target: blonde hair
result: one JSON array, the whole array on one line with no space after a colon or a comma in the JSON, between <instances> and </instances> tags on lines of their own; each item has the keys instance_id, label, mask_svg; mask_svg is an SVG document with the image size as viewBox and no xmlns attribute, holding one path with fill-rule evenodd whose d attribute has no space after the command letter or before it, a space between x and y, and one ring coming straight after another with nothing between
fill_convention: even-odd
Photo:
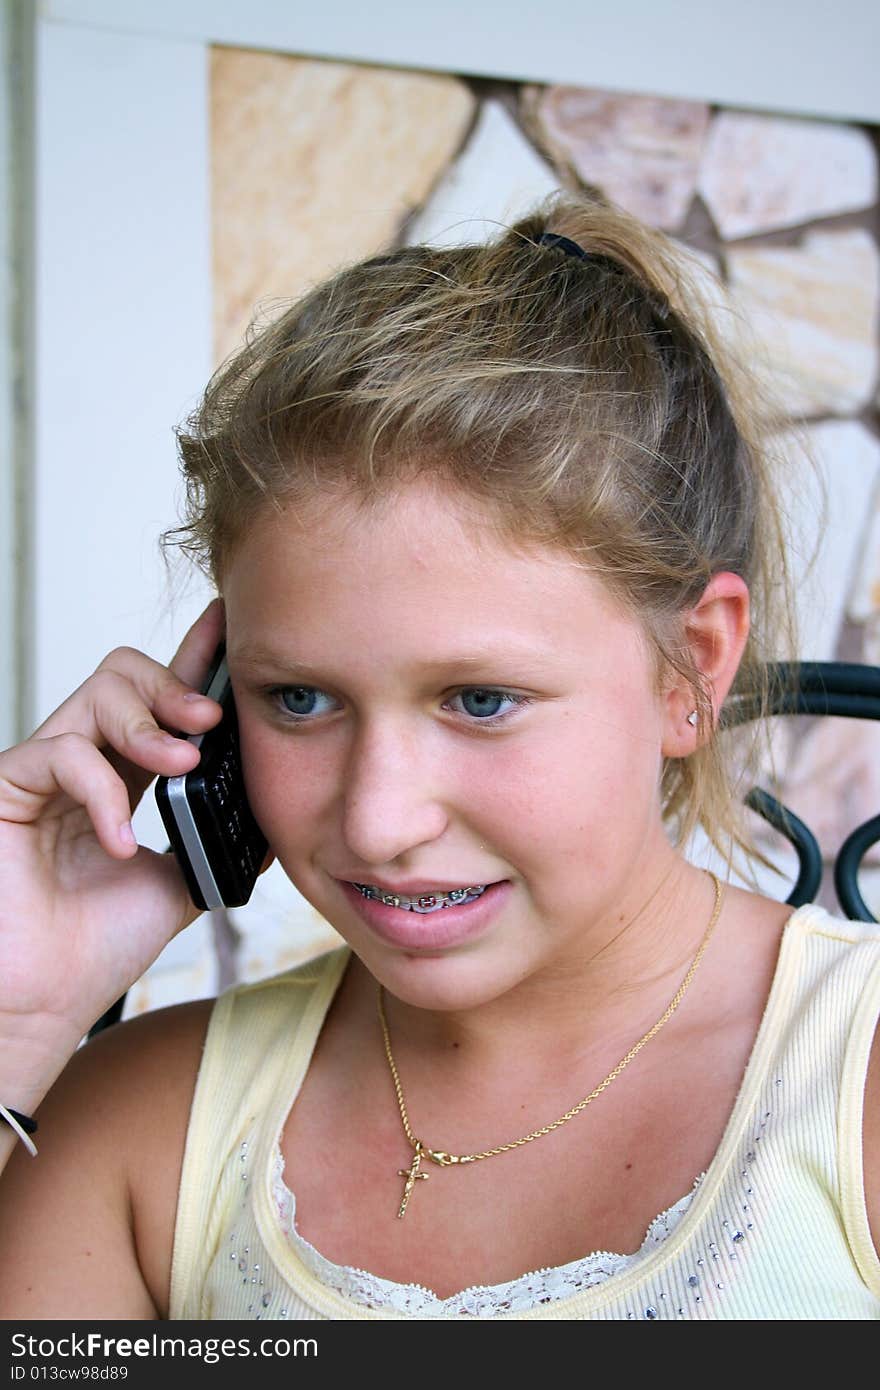
<instances>
[{"instance_id":1,"label":"blonde hair","mask_svg":"<svg viewBox=\"0 0 880 1390\"><path fill-rule=\"evenodd\" d=\"M754 624L733 692L749 690L766 709L765 663L782 648L789 659L797 648L784 565L783 529L767 442L767 408L756 384L720 339L681 254L666 237L610 205L558 195L487 243L450 248L410 247L355 264L315 289L261 331L252 331L243 350L221 367L178 440L186 486L186 524L165 533L162 546L179 545L222 590L223 573L251 519L268 505L280 508L338 488L369 504L425 472L488 505L510 545L554 545L596 574L642 626L656 654L658 679L672 666L692 685L701 728L712 729L709 697L685 639L683 619L715 572L735 571L749 586ZM662 776L663 809L675 843L684 843L699 823L729 863L737 846L753 855L738 792L760 755L758 743L715 734L686 759L667 759ZM537 240L547 232L573 239L587 254L585 259Z\"/></svg>"}]
</instances>

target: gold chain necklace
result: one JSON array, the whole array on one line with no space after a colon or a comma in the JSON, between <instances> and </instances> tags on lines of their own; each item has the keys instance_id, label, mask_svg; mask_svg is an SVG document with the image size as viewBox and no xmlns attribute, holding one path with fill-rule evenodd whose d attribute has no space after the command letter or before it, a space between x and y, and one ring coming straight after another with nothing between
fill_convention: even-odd
<instances>
[{"instance_id":1,"label":"gold chain necklace","mask_svg":"<svg viewBox=\"0 0 880 1390\"><path fill-rule=\"evenodd\" d=\"M722 885L716 875L708 871L714 885L715 899L712 915L700 946L682 983L663 1014L646 1034L642 1036L596 1088L557 1120L509 1143L478 1153L460 1156L425 1146L413 1133L410 1126L399 1076L392 1053L388 1028L384 1010L382 985L378 983L378 1010L386 1054L393 1080L405 1133L414 1150L414 1155L409 1169L398 1170L398 1174L406 1180L397 1218L403 1217L417 1180L425 1180L430 1175L419 1171L423 1159L428 1159L441 1166L470 1163L497 1155L525 1144L552 1132L583 1110L615 1080L648 1042L654 1037L675 1012L691 983L707 947L721 911L723 896Z\"/></svg>"}]
</instances>

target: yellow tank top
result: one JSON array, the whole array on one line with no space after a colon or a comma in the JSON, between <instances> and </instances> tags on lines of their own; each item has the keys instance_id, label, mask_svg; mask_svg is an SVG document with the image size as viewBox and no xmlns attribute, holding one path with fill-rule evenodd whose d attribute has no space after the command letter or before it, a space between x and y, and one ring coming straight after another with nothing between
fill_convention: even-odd
<instances>
[{"instance_id":1,"label":"yellow tank top","mask_svg":"<svg viewBox=\"0 0 880 1390\"><path fill-rule=\"evenodd\" d=\"M673 1229L599 1282L551 1302L490 1315L504 1319L880 1319L880 1266L867 1221L862 1168L862 1108L866 1068L880 1008L880 927L836 918L811 904L793 913L784 930L777 967L755 1044L720 1146ZM176 1219L169 1314L170 1319L366 1319L432 1316L355 1300L319 1276L281 1226L276 1187L279 1134L302 1083L323 1021L350 956L347 946L268 981L237 987L220 997L212 1013L190 1115Z\"/></svg>"}]
</instances>

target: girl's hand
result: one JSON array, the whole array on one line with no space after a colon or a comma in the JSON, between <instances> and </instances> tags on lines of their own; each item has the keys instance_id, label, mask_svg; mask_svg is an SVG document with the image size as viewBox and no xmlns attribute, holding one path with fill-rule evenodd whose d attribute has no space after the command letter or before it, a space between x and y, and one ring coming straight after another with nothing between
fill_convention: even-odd
<instances>
[{"instance_id":1,"label":"girl's hand","mask_svg":"<svg viewBox=\"0 0 880 1390\"><path fill-rule=\"evenodd\" d=\"M221 719L220 704L195 694L205 680L224 627L223 601L215 598L189 630L168 669L135 649L122 647L110 653L93 673L26 741L0 753L0 1052L26 1041L33 1064L51 1072L58 1052L71 1053L96 1019L138 979L171 939L198 916L174 856L137 847L131 831L130 816L155 776L184 774L199 763L199 750L167 730L202 733Z\"/></svg>"}]
</instances>

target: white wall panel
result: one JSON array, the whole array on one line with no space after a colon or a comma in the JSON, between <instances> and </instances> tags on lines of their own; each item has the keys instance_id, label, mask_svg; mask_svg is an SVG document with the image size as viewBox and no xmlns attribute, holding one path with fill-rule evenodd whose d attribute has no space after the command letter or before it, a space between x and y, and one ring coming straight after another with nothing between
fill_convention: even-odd
<instances>
[{"instance_id":1,"label":"white wall panel","mask_svg":"<svg viewBox=\"0 0 880 1390\"><path fill-rule=\"evenodd\" d=\"M37 49L36 470L33 482L35 571L32 722L42 719L116 644L132 643L165 660L174 641L205 601L194 591L171 616L162 616L167 584L156 544L160 531L176 521L177 471L173 427L193 404L210 371L210 321L207 66L204 45L40 22Z\"/></svg>"},{"instance_id":2,"label":"white wall panel","mask_svg":"<svg viewBox=\"0 0 880 1390\"><path fill-rule=\"evenodd\" d=\"M581 0L538 8L532 0L448 0L417 4L409 0L327 0L318 6L299 0L124 0L45 0L45 12L55 19L143 34L162 34L236 45L489 76L562 82L632 92L690 98L734 106L875 121L880 119L880 84L877 80L877 55L880 50L880 7L875 0L840 0L833 6L818 0L742 0L721 5L700 0L615 0Z\"/></svg>"}]
</instances>

